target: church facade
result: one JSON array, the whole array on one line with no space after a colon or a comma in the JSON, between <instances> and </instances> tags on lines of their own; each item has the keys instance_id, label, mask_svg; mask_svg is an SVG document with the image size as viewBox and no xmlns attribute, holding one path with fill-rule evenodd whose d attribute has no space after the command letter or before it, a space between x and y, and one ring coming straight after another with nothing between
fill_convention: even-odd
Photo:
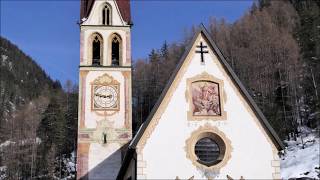
<instances>
[{"instance_id":1,"label":"church facade","mask_svg":"<svg viewBox=\"0 0 320 180\"><path fill-rule=\"evenodd\" d=\"M131 76L130 31L131 27L130 10L130 2L125 0L83 0L81 5L80 64L79 111L77 163L77 179L117 179L121 180L138 179L280 179L280 164L278 153L283 147L282 143L243 85L227 63L223 55L202 24L183 56L155 106L134 137L132 137Z\"/></svg>"}]
</instances>

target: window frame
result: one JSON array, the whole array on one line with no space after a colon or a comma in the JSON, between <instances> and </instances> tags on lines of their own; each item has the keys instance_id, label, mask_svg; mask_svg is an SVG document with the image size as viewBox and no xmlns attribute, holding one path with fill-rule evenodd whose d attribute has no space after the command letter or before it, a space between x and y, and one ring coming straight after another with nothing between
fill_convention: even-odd
<instances>
[{"instance_id":1,"label":"window frame","mask_svg":"<svg viewBox=\"0 0 320 180\"><path fill-rule=\"evenodd\" d=\"M121 36L117 33L111 33L110 37L109 35L108 48L108 65L115 67L118 67L123 65L123 40ZM112 62L112 44L114 37L117 37L119 42L119 65L113 65Z\"/></svg>"},{"instance_id":2,"label":"window frame","mask_svg":"<svg viewBox=\"0 0 320 180\"><path fill-rule=\"evenodd\" d=\"M230 159L231 157L231 153L233 150L232 145L231 147L231 142L222 131L215 127L210 125L211 124L207 123L205 125L200 127L196 130L192 132L190 137L186 140L186 155L189 160L191 160L192 164L197 167L204 170L217 171L218 171L224 166L225 166ZM214 140L218 145L220 149L219 162L210 165L200 162L195 152L195 146L197 142L201 139L207 137L214 139Z\"/></svg>"},{"instance_id":3,"label":"window frame","mask_svg":"<svg viewBox=\"0 0 320 180\"><path fill-rule=\"evenodd\" d=\"M112 26L112 9L110 4L108 3L104 3L102 6L101 12L102 14L101 19L102 25L108 26ZM109 18L107 18L107 10L109 10ZM109 19L109 25L107 22Z\"/></svg>"},{"instance_id":4,"label":"window frame","mask_svg":"<svg viewBox=\"0 0 320 180\"><path fill-rule=\"evenodd\" d=\"M188 102L189 107L187 113L187 117L189 121L209 120L227 120L227 114L225 110L224 109L224 105L226 101L226 94L224 90L224 85L223 81L211 75L206 72L203 72L203 73L187 79L186 97L186 101ZM192 83L198 82L202 82L200 81L204 81L211 82L217 84L218 84L219 92L220 113L220 115L194 115L193 113L193 109L192 90Z\"/></svg>"},{"instance_id":5,"label":"window frame","mask_svg":"<svg viewBox=\"0 0 320 180\"><path fill-rule=\"evenodd\" d=\"M104 45L104 40L101 34L97 32L95 32L91 34L89 39L88 40L88 47L89 45L88 52L88 62L89 60L88 64L92 66L94 66L93 61L93 42L95 41L95 37L98 37L98 39L100 42L100 64L98 65L94 65L97 66L103 66L104 56L104 51L103 53Z\"/></svg>"},{"instance_id":6,"label":"window frame","mask_svg":"<svg viewBox=\"0 0 320 180\"><path fill-rule=\"evenodd\" d=\"M198 162L205 165L209 167L210 166L217 164L222 160L225 152L225 147L224 143L220 144L222 143L217 142L217 138L215 137L211 137L212 134L208 135L210 136L206 136L199 139L196 143L194 149L195 149L195 153L198 158ZM212 161L208 161L201 159L197 153L197 147L199 147L198 143L205 139L209 139L218 149L218 151L215 151L219 153L219 155ZM208 156L208 154L210 155L207 151L206 153ZM200 151L204 151L203 149ZM199 149L198 150L199 152Z\"/></svg>"}]
</instances>

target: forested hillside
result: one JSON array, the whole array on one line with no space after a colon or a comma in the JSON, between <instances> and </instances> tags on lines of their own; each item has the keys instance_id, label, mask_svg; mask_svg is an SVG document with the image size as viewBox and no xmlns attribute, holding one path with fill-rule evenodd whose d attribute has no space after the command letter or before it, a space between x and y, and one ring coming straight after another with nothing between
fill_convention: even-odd
<instances>
[{"instance_id":1,"label":"forested hillside","mask_svg":"<svg viewBox=\"0 0 320 180\"><path fill-rule=\"evenodd\" d=\"M58 81L53 81L30 57L25 54L9 41L1 37L0 42L0 50L1 54L0 61L0 179L24 179L54 177L64 177L68 175L66 164L76 146L77 108L77 87L68 82L63 90ZM76 171L73 166L73 173Z\"/></svg>"}]
</instances>

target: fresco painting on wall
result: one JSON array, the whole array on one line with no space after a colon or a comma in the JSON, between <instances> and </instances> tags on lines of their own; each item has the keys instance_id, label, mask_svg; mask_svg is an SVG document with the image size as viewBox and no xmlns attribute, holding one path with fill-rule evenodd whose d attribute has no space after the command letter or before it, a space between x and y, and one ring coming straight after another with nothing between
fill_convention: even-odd
<instances>
[{"instance_id":1,"label":"fresco painting on wall","mask_svg":"<svg viewBox=\"0 0 320 180\"><path fill-rule=\"evenodd\" d=\"M219 85L220 84L209 81L196 81L191 84L192 100L193 103L192 112L194 116L216 116L221 115L220 104Z\"/></svg>"}]
</instances>

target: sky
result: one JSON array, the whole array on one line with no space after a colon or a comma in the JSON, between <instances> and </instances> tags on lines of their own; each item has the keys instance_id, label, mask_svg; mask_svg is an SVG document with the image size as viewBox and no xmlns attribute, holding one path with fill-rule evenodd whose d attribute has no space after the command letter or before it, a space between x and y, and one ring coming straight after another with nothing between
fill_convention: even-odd
<instances>
[{"instance_id":1,"label":"sky","mask_svg":"<svg viewBox=\"0 0 320 180\"><path fill-rule=\"evenodd\" d=\"M0 0L0 23L0 35L8 39L30 56L49 74L52 79L58 79L63 83L68 80L78 83L79 51L79 27L77 23L79 19L80 0ZM133 60L140 58L146 58L152 49L160 48L165 41L169 43L181 41L184 36L185 30L201 23L208 24L210 17L223 18L231 23L238 19L248 10L252 3L252 0L210 0L132 0L131 5L132 18L134 25L132 28L132 56Z\"/></svg>"}]
</instances>

